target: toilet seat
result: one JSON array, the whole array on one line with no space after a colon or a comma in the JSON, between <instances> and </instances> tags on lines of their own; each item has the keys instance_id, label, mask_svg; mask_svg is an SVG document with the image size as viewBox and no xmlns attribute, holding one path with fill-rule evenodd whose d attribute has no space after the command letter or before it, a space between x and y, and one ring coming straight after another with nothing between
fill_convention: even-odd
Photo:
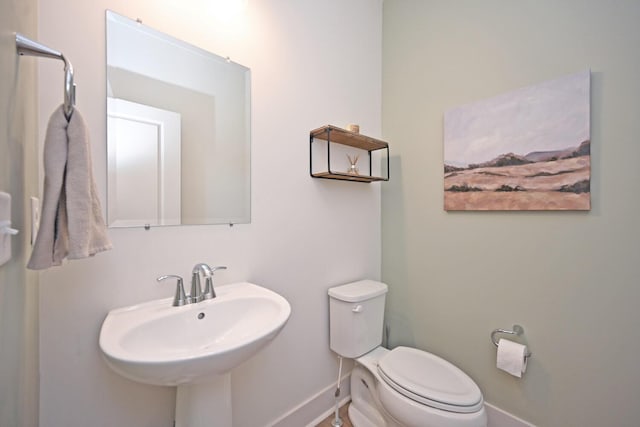
<instances>
[{"instance_id":1,"label":"toilet seat","mask_svg":"<svg viewBox=\"0 0 640 427\"><path fill-rule=\"evenodd\" d=\"M378 372L383 380L396 391L408 398L425 405L435 408L457 413L472 413L480 410L483 405L482 395L478 387L472 379L461 370L449 362L437 356L417 349L405 347L397 347L386 354L378 362Z\"/></svg>"}]
</instances>

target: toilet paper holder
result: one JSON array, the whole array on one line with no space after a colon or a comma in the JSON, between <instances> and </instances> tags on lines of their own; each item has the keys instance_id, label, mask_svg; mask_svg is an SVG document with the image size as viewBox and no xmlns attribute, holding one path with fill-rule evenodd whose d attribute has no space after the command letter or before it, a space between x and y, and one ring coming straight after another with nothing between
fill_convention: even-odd
<instances>
[{"instance_id":1,"label":"toilet paper holder","mask_svg":"<svg viewBox=\"0 0 640 427\"><path fill-rule=\"evenodd\" d=\"M491 341L497 348L499 344L496 338L496 334L506 334L515 335L519 336L524 334L524 330L521 325L514 325L512 330L500 329L502 328L494 329L491 333ZM528 359L532 354L528 349L524 359Z\"/></svg>"}]
</instances>

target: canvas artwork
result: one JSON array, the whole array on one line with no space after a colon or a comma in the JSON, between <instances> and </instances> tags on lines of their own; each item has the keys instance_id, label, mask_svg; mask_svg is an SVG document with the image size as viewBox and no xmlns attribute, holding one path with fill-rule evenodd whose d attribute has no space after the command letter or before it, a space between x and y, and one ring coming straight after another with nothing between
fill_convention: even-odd
<instances>
[{"instance_id":1,"label":"canvas artwork","mask_svg":"<svg viewBox=\"0 0 640 427\"><path fill-rule=\"evenodd\" d=\"M444 206L446 210L590 210L590 70L582 72L520 89L475 103L454 108L444 114Z\"/></svg>"}]
</instances>

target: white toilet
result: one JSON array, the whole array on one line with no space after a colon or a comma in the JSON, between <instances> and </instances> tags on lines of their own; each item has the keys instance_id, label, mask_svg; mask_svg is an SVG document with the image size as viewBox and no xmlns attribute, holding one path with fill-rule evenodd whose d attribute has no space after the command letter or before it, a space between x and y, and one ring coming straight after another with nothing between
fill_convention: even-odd
<instances>
[{"instance_id":1,"label":"white toilet","mask_svg":"<svg viewBox=\"0 0 640 427\"><path fill-rule=\"evenodd\" d=\"M403 347L388 350L381 347L385 299L387 291L387 284L369 280L364 280L328 289L330 304L330 348L341 356L355 359L356 363L351 375L351 392L352 402L349 408L349 417L354 427L487 427L487 419L481 391L472 379L457 367L438 356L413 348Z\"/></svg>"}]
</instances>

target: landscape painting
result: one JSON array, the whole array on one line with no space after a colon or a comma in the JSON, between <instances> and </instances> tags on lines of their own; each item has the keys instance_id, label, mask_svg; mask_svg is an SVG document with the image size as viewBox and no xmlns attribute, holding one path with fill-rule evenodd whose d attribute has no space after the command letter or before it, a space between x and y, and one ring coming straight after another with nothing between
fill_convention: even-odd
<instances>
[{"instance_id":1,"label":"landscape painting","mask_svg":"<svg viewBox=\"0 0 640 427\"><path fill-rule=\"evenodd\" d=\"M520 89L475 103L454 108L444 114L444 210L590 210L590 70L582 72Z\"/></svg>"}]
</instances>

